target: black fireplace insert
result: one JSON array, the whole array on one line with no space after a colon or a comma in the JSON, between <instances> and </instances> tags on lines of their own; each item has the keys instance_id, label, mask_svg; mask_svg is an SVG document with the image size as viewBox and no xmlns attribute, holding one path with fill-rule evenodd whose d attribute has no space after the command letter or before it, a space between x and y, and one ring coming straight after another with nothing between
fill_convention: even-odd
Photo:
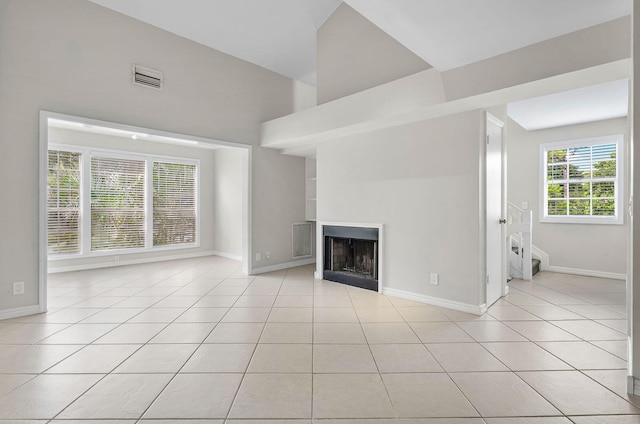
<instances>
[{"instance_id":1,"label":"black fireplace insert","mask_svg":"<svg viewBox=\"0 0 640 424\"><path fill-rule=\"evenodd\" d=\"M323 226L324 246L324 262L323 279L338 282L361 288L378 291L378 229L372 228L335 226Z\"/></svg>"}]
</instances>

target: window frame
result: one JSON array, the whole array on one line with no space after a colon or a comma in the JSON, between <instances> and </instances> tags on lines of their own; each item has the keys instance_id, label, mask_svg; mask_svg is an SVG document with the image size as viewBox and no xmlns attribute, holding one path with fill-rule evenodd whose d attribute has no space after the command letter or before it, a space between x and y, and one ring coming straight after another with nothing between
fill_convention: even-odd
<instances>
[{"instance_id":1,"label":"window frame","mask_svg":"<svg viewBox=\"0 0 640 424\"><path fill-rule=\"evenodd\" d=\"M624 145L624 136L619 134L605 136L545 143L540 145L540 185L539 189L540 199L540 209L539 222L544 223L589 224L624 225L623 203L624 199L624 162L625 158ZM548 215L548 202L547 151L575 148L591 147L604 144L616 144L616 174L614 182L614 192L615 212L613 216L582 215ZM588 180L593 182L593 176Z\"/></svg>"},{"instance_id":2,"label":"window frame","mask_svg":"<svg viewBox=\"0 0 640 424\"><path fill-rule=\"evenodd\" d=\"M79 253L61 253L47 254L47 260L51 261L110 256L114 256L200 248L201 229L200 178L201 167L199 159L192 158L99 148L61 143L49 143L47 150L71 151L80 154L80 248ZM129 248L102 250L91 250L91 159L93 155L107 157L145 161L145 201L145 247ZM159 162L195 165L195 196L196 234L194 243L163 245L154 246L152 233L153 227L153 165L155 161Z\"/></svg>"}]
</instances>

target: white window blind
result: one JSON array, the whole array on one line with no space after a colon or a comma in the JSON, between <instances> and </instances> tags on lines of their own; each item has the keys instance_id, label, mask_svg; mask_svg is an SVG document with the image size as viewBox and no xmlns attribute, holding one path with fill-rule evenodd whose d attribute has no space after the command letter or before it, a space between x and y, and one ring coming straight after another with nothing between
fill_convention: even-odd
<instances>
[{"instance_id":1,"label":"white window blind","mask_svg":"<svg viewBox=\"0 0 640 424\"><path fill-rule=\"evenodd\" d=\"M63 254L78 253L80 249L80 242L79 238L80 228L80 153L67 151L49 150L48 155L48 171L47 182L48 186L47 225L48 254Z\"/></svg>"},{"instance_id":2,"label":"white window blind","mask_svg":"<svg viewBox=\"0 0 640 424\"><path fill-rule=\"evenodd\" d=\"M543 176L543 222L553 222L616 223L622 220L620 203L622 191L621 167L622 163L622 135L601 138L558 143L550 143L542 146Z\"/></svg>"},{"instance_id":3,"label":"white window blind","mask_svg":"<svg viewBox=\"0 0 640 424\"><path fill-rule=\"evenodd\" d=\"M104 250L140 248L145 246L145 161L103 156L91 156L91 251Z\"/></svg>"},{"instance_id":4,"label":"white window blind","mask_svg":"<svg viewBox=\"0 0 640 424\"><path fill-rule=\"evenodd\" d=\"M196 166L192 164L186 164L154 161L153 166L153 245L158 246L196 243Z\"/></svg>"},{"instance_id":5,"label":"white window blind","mask_svg":"<svg viewBox=\"0 0 640 424\"><path fill-rule=\"evenodd\" d=\"M54 144L48 152L48 251L50 260L65 259L70 257L97 256L131 253L150 252L156 249L179 249L199 246L199 211L198 192L199 160L174 157L168 157L68 145Z\"/></svg>"}]
</instances>

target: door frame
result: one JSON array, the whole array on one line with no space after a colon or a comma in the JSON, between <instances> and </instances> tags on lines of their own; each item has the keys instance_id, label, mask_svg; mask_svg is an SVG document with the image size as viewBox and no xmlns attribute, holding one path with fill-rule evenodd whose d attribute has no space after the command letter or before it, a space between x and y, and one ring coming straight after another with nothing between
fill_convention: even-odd
<instances>
[{"instance_id":1,"label":"door frame","mask_svg":"<svg viewBox=\"0 0 640 424\"><path fill-rule=\"evenodd\" d=\"M488 281L489 257L487 247L489 226L487 210L487 195L488 191L487 170L487 161L488 157L487 140L490 123L497 125L501 130L501 185L500 189L501 197L501 219L506 219L507 207L507 162L506 153L505 126L503 122L488 111L486 111L483 117L484 124L483 149L483 153L481 157L482 167L482 196L484 233L482 249L484 253L484 259L481 263L482 270L481 279L482 290L481 291L481 297L484 301L486 308L490 307L488 296ZM500 297L507 295L509 290L507 283L507 270L506 225L500 225L500 232L501 247L500 258Z\"/></svg>"}]
</instances>

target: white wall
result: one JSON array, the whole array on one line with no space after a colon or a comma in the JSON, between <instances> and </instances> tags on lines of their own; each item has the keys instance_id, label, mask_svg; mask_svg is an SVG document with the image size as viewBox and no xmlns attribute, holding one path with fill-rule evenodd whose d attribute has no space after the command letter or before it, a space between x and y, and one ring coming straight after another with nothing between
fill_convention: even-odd
<instances>
[{"instance_id":1,"label":"white wall","mask_svg":"<svg viewBox=\"0 0 640 424\"><path fill-rule=\"evenodd\" d=\"M305 222L305 162L303 157L296 161L291 161L284 155L273 149L262 148L254 150L254 170L262 176L254 179L253 187L254 195L254 202L260 202L259 214L254 213L253 220L254 243L252 247L254 254L260 252L262 260L253 262L254 268L261 272L267 267L272 267L276 264L292 262L292 223ZM266 259L266 252L271 252L271 259ZM270 169L281 170L277 173L273 172L269 173Z\"/></svg>"},{"instance_id":2,"label":"white wall","mask_svg":"<svg viewBox=\"0 0 640 424\"><path fill-rule=\"evenodd\" d=\"M39 111L43 110L177 133L230 141L258 146L259 123L294 112L297 93L304 92L290 79L83 0L3 0L0 5L0 180L13 182L2 195L10 199L0 210L0 311L38 304L38 137ZM281 229L304 219L304 159L281 156L274 152L254 147L252 178L255 183L252 202L254 221L251 237L255 246L269 245L272 252L272 263L277 264L290 254L290 232L284 233ZM164 72L165 84L163 91L133 86L131 82L131 67L135 62ZM13 281L25 281L25 294L20 296L9 295ZM286 181L299 180L300 190L290 191L287 184L258 184L264 181Z\"/></svg>"},{"instance_id":3,"label":"white wall","mask_svg":"<svg viewBox=\"0 0 640 424\"><path fill-rule=\"evenodd\" d=\"M317 74L318 104L344 97L430 68L431 66L345 3L342 3L317 31Z\"/></svg>"},{"instance_id":4,"label":"white wall","mask_svg":"<svg viewBox=\"0 0 640 424\"><path fill-rule=\"evenodd\" d=\"M213 205L214 207L212 221L213 228L212 241L212 247L214 251L224 254L238 257L242 257L243 191L243 171L247 158L246 153L235 149L218 149L213 152L213 162L214 174L212 184Z\"/></svg>"},{"instance_id":5,"label":"white wall","mask_svg":"<svg viewBox=\"0 0 640 424\"><path fill-rule=\"evenodd\" d=\"M618 19L538 43L481 61L443 72L442 77L444 82L448 100L460 99L555 76L601 65L630 57L630 17L623 17ZM560 91L563 87L557 87Z\"/></svg>"},{"instance_id":6,"label":"white wall","mask_svg":"<svg viewBox=\"0 0 640 424\"><path fill-rule=\"evenodd\" d=\"M324 143L317 148L317 221L384 224L384 271L382 277L385 287L473 306L481 305L484 295L479 291L480 249L480 133L484 114L474 111L383 130ZM440 274L440 286L429 285L429 274L433 272Z\"/></svg>"},{"instance_id":7,"label":"white wall","mask_svg":"<svg viewBox=\"0 0 640 424\"><path fill-rule=\"evenodd\" d=\"M621 209L625 217L624 225L540 223L540 144L551 142L627 133L627 118L620 118L604 121L528 132L513 121L508 121L508 200L520 207L523 201L527 201L533 213L533 243L550 255L550 266L604 273L626 274L627 261L628 219L626 215L629 187L625 187L624 204ZM629 158L628 139L625 135L625 153ZM625 170L629 169L625 162Z\"/></svg>"}]
</instances>

